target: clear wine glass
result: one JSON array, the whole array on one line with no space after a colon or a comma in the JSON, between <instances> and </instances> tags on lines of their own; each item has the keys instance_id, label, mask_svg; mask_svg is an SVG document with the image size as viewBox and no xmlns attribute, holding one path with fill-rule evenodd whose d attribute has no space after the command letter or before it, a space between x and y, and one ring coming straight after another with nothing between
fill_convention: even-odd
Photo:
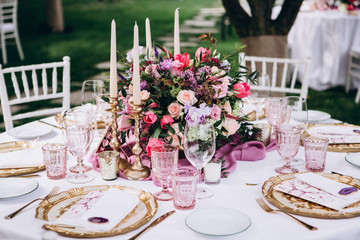
<instances>
[{"instance_id":1,"label":"clear wine glass","mask_svg":"<svg viewBox=\"0 0 360 240\"><path fill-rule=\"evenodd\" d=\"M168 188L170 181L170 176L173 169L177 167L178 159L178 148L170 145L165 145L163 146L156 146L151 149L151 160L152 170L156 177L162 185L162 191L153 194L156 199L162 201L166 201L174 199L172 193Z\"/></svg>"},{"instance_id":2,"label":"clear wine glass","mask_svg":"<svg viewBox=\"0 0 360 240\"><path fill-rule=\"evenodd\" d=\"M97 107L97 99L103 95L105 94L105 85L103 80L85 80L82 85L81 97L81 101L82 105L88 107L91 112L94 124L95 131L95 135L96 137L100 136L97 131L97 121L99 117L99 111Z\"/></svg>"},{"instance_id":3,"label":"clear wine glass","mask_svg":"<svg viewBox=\"0 0 360 240\"><path fill-rule=\"evenodd\" d=\"M251 94L248 98L248 103L255 109L256 115L256 121L260 120L259 119L259 113L264 107L266 98L268 98L270 93L270 78L268 74L264 73L259 73L259 76L257 82L257 87L259 87L255 90L251 90Z\"/></svg>"},{"instance_id":4,"label":"clear wine glass","mask_svg":"<svg viewBox=\"0 0 360 240\"><path fill-rule=\"evenodd\" d=\"M285 162L284 166L276 168L275 171L280 174L285 174L298 172L299 170L291 166L290 165L290 161L297 153L299 149L300 145L300 140L301 130L299 127L288 125L282 125L276 128L276 138L277 150L280 156L284 158L284 162Z\"/></svg>"},{"instance_id":5,"label":"clear wine glass","mask_svg":"<svg viewBox=\"0 0 360 240\"><path fill-rule=\"evenodd\" d=\"M283 124L285 124L299 127L301 131L301 134L306 131L308 124L308 113L306 99L302 97L298 96L289 96L284 98L288 99L287 100L288 105L287 108L287 113L286 118ZM291 165L300 165L304 164L304 160L300 158L295 158L291 160Z\"/></svg>"},{"instance_id":6,"label":"clear wine glass","mask_svg":"<svg viewBox=\"0 0 360 240\"><path fill-rule=\"evenodd\" d=\"M286 117L287 103L287 98L270 97L265 100L265 110L267 122L272 126L273 130L273 136L274 136L276 129L276 127L280 125L285 121Z\"/></svg>"},{"instance_id":7,"label":"clear wine glass","mask_svg":"<svg viewBox=\"0 0 360 240\"><path fill-rule=\"evenodd\" d=\"M75 156L77 159L77 164L75 168L79 171L76 173L71 175L67 178L69 182L76 183L85 183L94 180L94 176L90 174L85 174L85 169L83 163L83 158L87 153L93 138L93 132L91 116L89 112L86 108L76 107L65 112L63 118L63 137L67 144L68 149L71 155Z\"/></svg>"},{"instance_id":8,"label":"clear wine glass","mask_svg":"<svg viewBox=\"0 0 360 240\"><path fill-rule=\"evenodd\" d=\"M200 123L195 126L191 126L187 123L185 127L184 136L184 152L186 157L190 162L199 172L199 184L201 181L201 170L212 158L215 153L216 146L215 135L215 129L212 123L205 122L207 123ZM208 198L213 195L213 191L209 189L205 188L198 188L197 193L197 198Z\"/></svg>"}]
</instances>

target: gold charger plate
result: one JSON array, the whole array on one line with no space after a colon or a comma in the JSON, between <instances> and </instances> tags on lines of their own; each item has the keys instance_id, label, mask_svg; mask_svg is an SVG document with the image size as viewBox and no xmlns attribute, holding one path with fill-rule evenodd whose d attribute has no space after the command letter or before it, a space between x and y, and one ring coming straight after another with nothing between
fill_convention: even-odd
<instances>
[{"instance_id":1,"label":"gold charger plate","mask_svg":"<svg viewBox=\"0 0 360 240\"><path fill-rule=\"evenodd\" d=\"M73 188L46 199L41 202L36 210L36 218L52 222L53 221L58 218L85 195L92 191L108 190L111 187L117 188L139 197L139 204L123 219L119 223L116 227L109 231L97 232L86 231L73 228L57 226L56 225L46 224L42 227L46 229L55 231L61 235L69 237L88 238L92 238L113 236L129 232L138 228L150 220L155 214L158 207L156 199L154 198L152 194L132 187L115 185L110 186L108 185L100 185L96 186L86 186L79 188ZM119 204L121 204L121 200L119 200Z\"/></svg>"},{"instance_id":2,"label":"gold charger plate","mask_svg":"<svg viewBox=\"0 0 360 240\"><path fill-rule=\"evenodd\" d=\"M302 174L300 173L291 174L279 175L271 178L265 182L262 188L263 195L266 197L269 202L278 208L290 213L303 216L309 217L329 219L335 219L350 218L360 216L360 210L351 211L347 212L340 212L320 205L273 189L274 187L282 182L295 178L297 174ZM328 173L316 173L326 177L327 177L336 181L347 184L360 189L360 180L352 177L343 175ZM360 208L360 202L357 203L350 206Z\"/></svg>"},{"instance_id":3,"label":"gold charger plate","mask_svg":"<svg viewBox=\"0 0 360 240\"><path fill-rule=\"evenodd\" d=\"M62 126L63 116L63 114L62 113L58 113L55 115L55 119L58 124ZM106 126L104 122L102 121L97 121L97 128L100 129L104 129Z\"/></svg>"},{"instance_id":4,"label":"gold charger plate","mask_svg":"<svg viewBox=\"0 0 360 240\"><path fill-rule=\"evenodd\" d=\"M36 148L40 147L40 144L36 142L32 141L13 141L15 142L0 143L0 154L14 151L18 151L27 149ZM20 168L0 168L0 177L6 177L17 176L32 173L38 172L44 170L45 170L45 165L41 165L39 166Z\"/></svg>"},{"instance_id":5,"label":"gold charger plate","mask_svg":"<svg viewBox=\"0 0 360 240\"><path fill-rule=\"evenodd\" d=\"M248 121L255 121L256 119L256 111L254 111L252 112L247 115L246 115L248 119ZM260 110L258 120L259 118L259 120L264 118L266 117L265 113L265 109L261 109L263 110Z\"/></svg>"},{"instance_id":6,"label":"gold charger plate","mask_svg":"<svg viewBox=\"0 0 360 240\"><path fill-rule=\"evenodd\" d=\"M329 144L328 147L328 151L333 152L359 152L360 150L360 143L349 143L345 144ZM337 123L325 123L321 124L310 124L309 123L308 128L318 126L347 126L351 127L358 128L360 129L360 126L351 124ZM302 135L302 139L310 135L306 130Z\"/></svg>"}]
</instances>

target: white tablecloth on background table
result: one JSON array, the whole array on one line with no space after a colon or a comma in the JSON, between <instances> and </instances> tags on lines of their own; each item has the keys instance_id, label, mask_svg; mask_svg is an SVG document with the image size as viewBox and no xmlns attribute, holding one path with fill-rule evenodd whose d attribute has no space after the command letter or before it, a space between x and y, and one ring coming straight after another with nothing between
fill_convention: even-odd
<instances>
[{"instance_id":1,"label":"white tablecloth on background table","mask_svg":"<svg viewBox=\"0 0 360 240\"><path fill-rule=\"evenodd\" d=\"M238 161L236 170L230 174L228 178L221 180L220 184L205 186L215 191L215 195L208 199L198 200L193 210L183 211L179 210L157 226L144 234L140 239L171 239L175 240L192 239L221 239L236 240L240 239L255 240L273 239L282 240L288 239L299 240L337 240L341 239L356 240L360 239L359 217L348 219L320 219L296 216L312 225L318 227L319 231L310 231L284 214L269 214L262 210L256 202L256 198L262 197L262 184L270 177L278 174L273 170L282 164L280 157L276 150L268 153L264 160L253 162ZM45 196L54 186L61 186L61 192L81 185L72 184L65 180L48 180L43 170L41 178L35 178L39 183L39 188L32 193L19 197L0 201L0 239L25 240L40 240L45 230L41 228L43 222L35 219L35 210L39 202L32 205L12 220L4 220L4 216L36 198ZM239 210L251 217L251 226L245 231L234 235L217 237L204 235L194 232L185 225L185 219L190 213L202 209L215 207L231 208ZM334 171L360 178L360 168L347 163L344 158L346 154L329 152L327 156L326 172ZM94 181L84 185L122 185L135 187L153 193L161 189L149 181L129 181L119 178L113 181L105 181L101 179L100 173L91 171L97 177ZM174 208L171 201L167 202L158 201L158 211L151 221ZM61 130L55 129L51 135L41 138L40 142L62 142ZM126 234L103 239L128 239L150 223L138 229ZM0 138L0 143L15 140L6 133L1 133ZM297 156L304 159L304 150L302 146ZM70 156L69 167L75 164L74 158ZM246 186L247 182L260 184L255 186ZM57 239L72 239L59 235Z\"/></svg>"},{"instance_id":2,"label":"white tablecloth on background table","mask_svg":"<svg viewBox=\"0 0 360 240\"><path fill-rule=\"evenodd\" d=\"M288 42L291 58L300 59L304 59L310 56L312 61L310 73L309 87L319 91L338 86L345 86L349 59L349 53L352 48L356 49L360 49L360 11L357 16L344 14L337 10L299 12L295 22L290 31L288 37ZM350 88L355 88L358 83L353 83ZM302 76L302 71L299 76Z\"/></svg>"}]
</instances>

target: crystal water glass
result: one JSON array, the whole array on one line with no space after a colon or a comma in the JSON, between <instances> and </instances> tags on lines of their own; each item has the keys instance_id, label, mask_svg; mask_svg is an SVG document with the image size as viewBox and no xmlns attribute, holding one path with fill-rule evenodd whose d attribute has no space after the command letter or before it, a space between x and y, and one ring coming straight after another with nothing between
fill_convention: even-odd
<instances>
[{"instance_id":1,"label":"crystal water glass","mask_svg":"<svg viewBox=\"0 0 360 240\"><path fill-rule=\"evenodd\" d=\"M257 81L257 89L253 90L251 90L251 93L247 100L250 105L252 105L255 110L256 114L256 121L260 120L259 119L259 111L264 108L266 98L268 98L270 93L270 78L268 74L264 73L259 73Z\"/></svg>"},{"instance_id":2,"label":"crystal water glass","mask_svg":"<svg viewBox=\"0 0 360 240\"><path fill-rule=\"evenodd\" d=\"M212 158L215 153L216 147L215 129L212 123L207 122L205 123L199 123L194 126L186 124L184 134L184 153L186 157L189 161L199 172L199 184L201 181L201 170ZM206 198L210 197L214 194L210 189L204 188L197 188L197 198Z\"/></svg>"},{"instance_id":3,"label":"crystal water glass","mask_svg":"<svg viewBox=\"0 0 360 240\"><path fill-rule=\"evenodd\" d=\"M78 172L71 175L67 178L69 182L76 183L84 183L92 181L94 178L94 176L85 172L86 168L85 170L83 163L83 158L87 153L93 138L93 132L91 116L87 109L80 107L76 107L65 112L63 118L63 137L66 142L68 150L71 155L75 156L77 160L77 164L74 168L78 170Z\"/></svg>"},{"instance_id":4,"label":"crystal water glass","mask_svg":"<svg viewBox=\"0 0 360 240\"><path fill-rule=\"evenodd\" d=\"M284 158L284 166L276 168L275 171L280 174L285 174L298 172L298 169L294 168L295 167L290 166L290 161L297 153L299 149L300 145L300 141L301 129L295 126L287 125L282 125L276 128L276 138L277 150L280 156Z\"/></svg>"},{"instance_id":5,"label":"crystal water glass","mask_svg":"<svg viewBox=\"0 0 360 240\"><path fill-rule=\"evenodd\" d=\"M280 125L284 122L286 118L287 100L286 98L270 97L265 100L266 116L267 122L271 125L273 129L273 133L275 133L276 127Z\"/></svg>"},{"instance_id":6,"label":"crystal water glass","mask_svg":"<svg viewBox=\"0 0 360 240\"><path fill-rule=\"evenodd\" d=\"M156 146L151 149L151 158L152 170L156 177L162 185L162 190L153 194L156 199L162 201L167 201L173 199L173 194L169 189L170 177L172 170L177 167L178 161L178 148L170 145L164 145L162 146Z\"/></svg>"}]
</instances>

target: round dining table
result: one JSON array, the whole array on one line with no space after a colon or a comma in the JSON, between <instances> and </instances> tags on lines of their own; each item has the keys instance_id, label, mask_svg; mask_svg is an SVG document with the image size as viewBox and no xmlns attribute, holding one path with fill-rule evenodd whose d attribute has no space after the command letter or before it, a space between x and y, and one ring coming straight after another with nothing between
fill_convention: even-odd
<instances>
[{"instance_id":1,"label":"round dining table","mask_svg":"<svg viewBox=\"0 0 360 240\"><path fill-rule=\"evenodd\" d=\"M310 56L312 62L310 72L309 87L316 90L321 91L340 86L345 87L349 63L349 54L352 49L356 50L360 50L360 11L354 11L352 15L343 13L338 10L332 10L318 11L313 11L300 11L288 35L288 44L290 52L290 57L296 59L305 59ZM350 86L352 88L357 88L357 81L353 81ZM300 80L304 74L300 68Z\"/></svg>"},{"instance_id":2,"label":"round dining table","mask_svg":"<svg viewBox=\"0 0 360 240\"><path fill-rule=\"evenodd\" d=\"M359 217L340 219L323 219L310 217L296 216L305 222L317 227L318 231L310 231L283 213L271 214L264 211L256 202L256 198L262 198L267 202L262 193L262 187L265 181L272 177L278 175L274 169L282 165L278 151L267 152L265 159L254 161L237 161L236 169L229 174L227 178L222 178L219 184L205 186L214 191L214 195L206 199L198 199L193 210L178 210L162 222L142 235L138 239L171 239L175 240L194 239L237 239L257 240L272 239L283 240L287 239L300 240L337 240L341 239L356 240L360 239ZM39 183L39 187L34 191L26 195L0 200L0 239L23 240L38 240L50 233L41 227L47 222L35 218L36 209L40 201L33 204L12 219L8 220L3 218L34 199L46 196L54 186L60 186L60 192L77 187L99 185L118 185L134 187L153 194L161 189L151 181L132 181L119 178L112 181L102 180L100 173L92 169L91 174L95 175L95 180L85 184L72 184L65 179L57 180L48 180L45 171L39 172L40 177L34 179ZM191 214L201 209L221 208L227 210L233 210L241 212L250 217L251 225L243 231L229 236L212 236L195 232L187 226L185 220ZM346 175L360 178L360 167L352 165L345 161L346 152L327 152L325 172L329 173L333 171ZM128 239L143 229L152 221L168 211L175 210L172 201L158 201L158 208L156 214L150 221L139 228L125 234L98 239ZM61 130L54 128L51 133L40 138L38 142L42 144L63 142ZM17 140L5 132L0 134L0 144ZM68 167L75 165L75 158L69 154L68 159ZM301 146L296 157L304 159L304 148ZM43 120L49 123L57 124L53 116ZM72 239L71 237L57 236L53 239ZM204 217L199 222L211 221L211 219ZM92 151L97 145L97 141L93 140ZM87 160L90 154L85 157L85 163L89 164ZM39 124L33 121L29 126L33 124ZM301 165L300 170L305 171ZM28 156L30 161L33 156ZM202 181L201 185L206 185Z\"/></svg>"}]
</instances>

